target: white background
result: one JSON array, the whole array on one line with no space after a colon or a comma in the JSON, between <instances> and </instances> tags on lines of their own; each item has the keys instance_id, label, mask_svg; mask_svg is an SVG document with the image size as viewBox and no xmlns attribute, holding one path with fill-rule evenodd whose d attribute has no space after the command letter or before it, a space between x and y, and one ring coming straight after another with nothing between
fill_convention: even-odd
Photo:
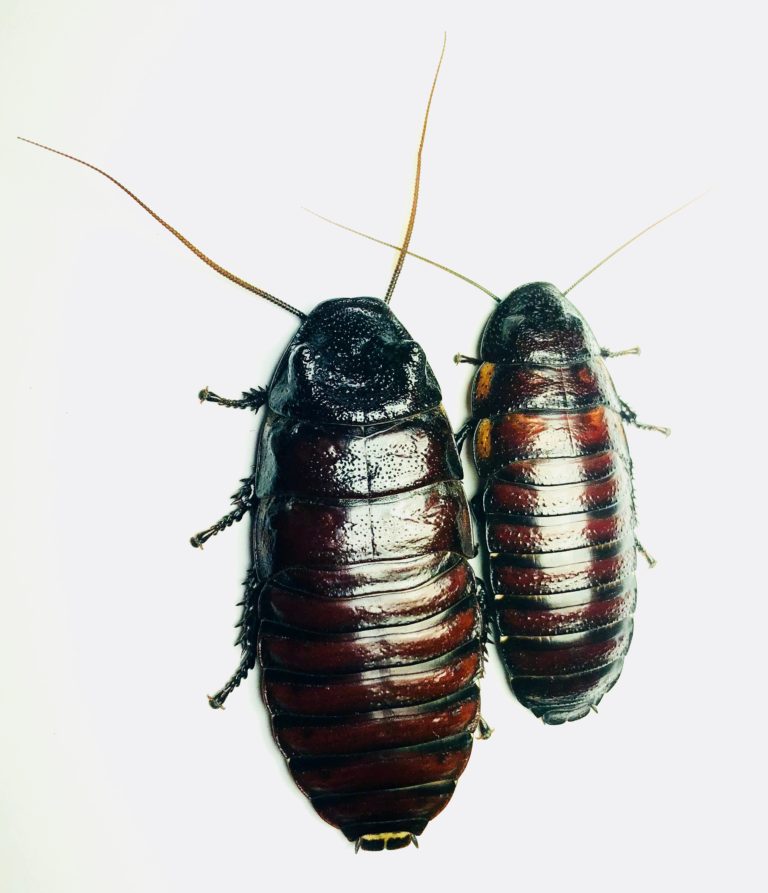
<instances>
[{"instance_id":1,"label":"white background","mask_svg":"<svg viewBox=\"0 0 768 893\"><path fill-rule=\"evenodd\" d=\"M384 3L4 2L0 11L2 267L2 600L0 681L3 691L1 885L10 893L162 891L477 889L493 885L522 890L758 889L761 853L766 567L764 554L766 255L765 55L756 3ZM392 253L325 225L300 210L304 205L393 241L404 230L421 116L445 28L448 47L425 150L423 186L413 246L503 293L534 278L566 286L628 236L707 187L708 196L631 247L571 294L603 344L617 349L641 343L643 356L612 361L618 389L644 420L673 426L672 438L631 431L643 542L660 562L652 573L641 566L636 635L622 678L596 715L563 727L544 727L512 700L493 655L483 687L484 713L497 731L476 750L449 808L426 829L420 851L359 855L315 814L292 785L273 744L253 680L215 714L205 701L237 664L232 626L247 564L246 523L194 552L187 537L223 514L238 480L249 472L258 419L197 402L201 385L228 396L267 382L297 320L228 283L202 265L115 188L92 172L12 139L19 133L85 157L115 174L221 264L306 310L330 296L382 295L392 268ZM392 306L428 353L456 427L464 419L470 368L450 362L456 350L472 354L491 301L456 279L409 260Z\"/></svg>"}]
</instances>

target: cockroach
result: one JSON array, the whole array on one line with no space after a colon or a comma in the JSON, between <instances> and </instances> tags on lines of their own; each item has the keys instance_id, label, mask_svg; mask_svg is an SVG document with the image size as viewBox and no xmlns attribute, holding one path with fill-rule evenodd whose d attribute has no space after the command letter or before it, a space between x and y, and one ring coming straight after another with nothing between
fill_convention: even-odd
<instances>
[{"instance_id":1,"label":"cockroach","mask_svg":"<svg viewBox=\"0 0 768 893\"><path fill-rule=\"evenodd\" d=\"M242 658L230 681L208 701L218 709L259 661L262 697L269 712L273 734L293 778L320 816L365 850L399 849L417 841L428 822L446 806L471 753L473 733L488 734L479 712L478 679L482 672L484 632L478 585L468 561L475 554L469 508L463 491L460 459L437 382L420 347L392 313L389 304L404 262L417 208L422 154L430 108L443 56L441 52L426 109L419 146L411 210L405 240L384 298L336 298L319 303L308 315L215 264L112 176L80 159L50 149L97 171L126 192L198 257L226 277L300 318L301 324L282 356L267 389L250 389L238 399L226 399L204 388L201 401L256 411L266 407L258 439L254 469L233 497L234 510L191 539L196 547L251 513L252 567L245 584L240 638Z\"/></svg>"},{"instance_id":2,"label":"cockroach","mask_svg":"<svg viewBox=\"0 0 768 893\"><path fill-rule=\"evenodd\" d=\"M636 591L636 551L640 551L654 564L635 536L636 517L631 463L624 424L669 434L669 429L639 422L636 413L618 396L604 359L639 352L638 347L615 353L600 347L584 317L565 295L600 266L645 233L692 203L688 202L622 244L564 291L549 283L537 282L519 287L503 299L470 278L413 252L409 253L481 289L499 304L481 333L479 358L457 354L455 360L477 365L471 389L471 417L457 434L458 447L473 434L473 454L481 488L471 503L480 522L489 605L499 653L516 699L549 725L584 718L617 682L632 638ZM398 247L319 215L315 216L390 248Z\"/></svg>"}]
</instances>

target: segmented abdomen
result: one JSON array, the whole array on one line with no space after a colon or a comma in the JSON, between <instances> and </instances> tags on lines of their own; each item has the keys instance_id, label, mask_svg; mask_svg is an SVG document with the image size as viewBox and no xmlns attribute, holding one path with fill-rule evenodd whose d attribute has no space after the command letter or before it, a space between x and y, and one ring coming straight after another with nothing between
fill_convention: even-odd
<instances>
[{"instance_id":1,"label":"segmented abdomen","mask_svg":"<svg viewBox=\"0 0 768 893\"><path fill-rule=\"evenodd\" d=\"M482 481L482 505L492 601L499 636L498 647L517 698L536 715L553 724L580 718L601 700L618 678L631 639L635 601L635 548L631 466L616 394L601 357L592 357L588 361L559 366L482 363L473 385L473 417L478 420L474 440L475 461Z\"/></svg>"},{"instance_id":2,"label":"segmented abdomen","mask_svg":"<svg viewBox=\"0 0 768 893\"><path fill-rule=\"evenodd\" d=\"M315 424L269 413L261 439L257 488L260 501L254 524L254 564L259 579L258 634L263 696L272 717L273 731L293 776L320 815L353 840L373 834L367 848L403 845L445 806L468 759L480 707L476 680L481 670L482 622L473 573L467 562L473 551L469 514L460 480L461 470L449 424L441 407L400 421L365 427Z\"/></svg>"}]
</instances>

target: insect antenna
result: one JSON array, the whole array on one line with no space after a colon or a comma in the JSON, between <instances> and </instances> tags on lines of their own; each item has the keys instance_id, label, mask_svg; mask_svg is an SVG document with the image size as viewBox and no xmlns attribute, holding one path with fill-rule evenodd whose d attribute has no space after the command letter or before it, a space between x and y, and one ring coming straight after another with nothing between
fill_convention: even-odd
<instances>
[{"instance_id":1,"label":"insect antenna","mask_svg":"<svg viewBox=\"0 0 768 893\"><path fill-rule=\"evenodd\" d=\"M421 172L422 156L430 110L446 46L447 34L444 35L441 52L433 80L424 117L417 155L415 179L411 209L403 244L397 259L396 265L384 298L384 303L389 304L404 263L415 222L418 200Z\"/></svg>"},{"instance_id":2,"label":"insect antenna","mask_svg":"<svg viewBox=\"0 0 768 893\"><path fill-rule=\"evenodd\" d=\"M628 240L616 248L562 292L564 295L568 293L592 274L608 261L634 242L654 228L677 214L701 198L707 193L701 193L648 226Z\"/></svg>"},{"instance_id":3,"label":"insect antenna","mask_svg":"<svg viewBox=\"0 0 768 893\"><path fill-rule=\"evenodd\" d=\"M220 274L234 283L284 309L302 319L306 319L306 314L268 292L257 287L227 270L207 256L126 187L111 175L92 164L77 157L35 141L18 136L20 140L76 162L99 173L117 186L139 205L203 262Z\"/></svg>"},{"instance_id":4,"label":"insect antenna","mask_svg":"<svg viewBox=\"0 0 768 893\"><path fill-rule=\"evenodd\" d=\"M408 255L440 269L479 289L499 304L502 300L491 291L472 279L440 263L409 250ZM401 251L401 247L370 235L335 221L305 207L304 210L316 217L341 229L360 236L381 245Z\"/></svg>"}]
</instances>

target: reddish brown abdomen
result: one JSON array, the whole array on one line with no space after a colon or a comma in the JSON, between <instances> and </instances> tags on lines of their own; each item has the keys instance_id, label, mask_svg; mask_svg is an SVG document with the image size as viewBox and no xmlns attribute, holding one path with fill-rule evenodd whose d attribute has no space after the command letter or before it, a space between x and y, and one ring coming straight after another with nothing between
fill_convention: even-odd
<instances>
[{"instance_id":1,"label":"reddish brown abdomen","mask_svg":"<svg viewBox=\"0 0 768 893\"><path fill-rule=\"evenodd\" d=\"M259 506L254 525L254 561L259 577L259 649L263 697L271 713L274 734L295 780L320 815L353 840L366 835L421 833L427 823L445 806L468 759L480 707L476 681L481 669L481 616L473 573L466 560L473 553L469 515L460 480L461 470L448 421L441 407L406 419L375 426L359 427L309 423L269 413L261 440L258 484Z\"/></svg>"},{"instance_id":2,"label":"reddish brown abdomen","mask_svg":"<svg viewBox=\"0 0 768 893\"><path fill-rule=\"evenodd\" d=\"M600 356L568 365L552 365L483 363L478 370L473 385L473 417L478 419L474 442L475 460L482 483L482 504L492 600L499 634L499 649L517 699L548 723L554 724L583 717L617 681L631 639L635 598L635 550L631 466L614 388Z\"/></svg>"}]
</instances>

